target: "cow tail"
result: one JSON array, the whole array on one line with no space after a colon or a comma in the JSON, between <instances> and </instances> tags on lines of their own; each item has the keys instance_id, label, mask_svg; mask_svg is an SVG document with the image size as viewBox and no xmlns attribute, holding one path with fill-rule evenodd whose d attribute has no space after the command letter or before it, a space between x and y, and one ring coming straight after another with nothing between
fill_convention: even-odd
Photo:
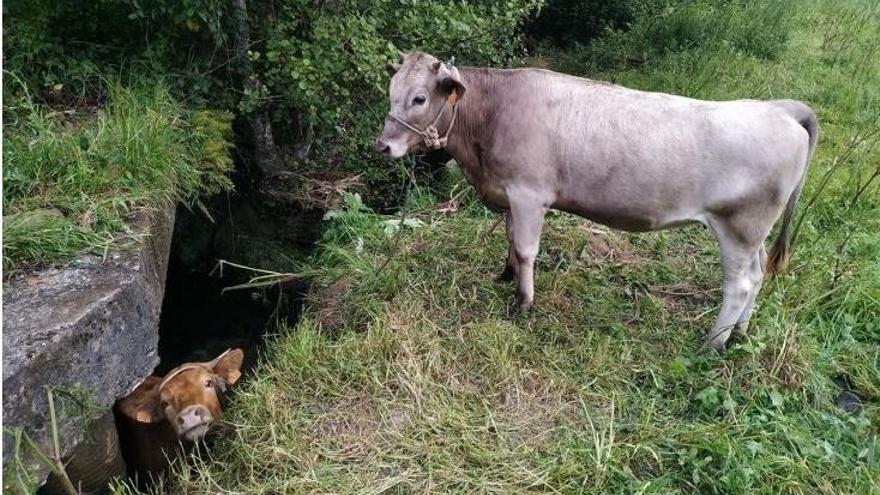
<instances>
[{"instance_id":1,"label":"cow tail","mask_svg":"<svg viewBox=\"0 0 880 495\"><path fill-rule=\"evenodd\" d=\"M786 269L789 260L791 244L790 234L790 228L797 202L804 184L811 159L816 147L819 133L819 128L816 114L807 106L799 102L791 101L781 102L787 110L800 124L808 132L809 142L809 149L800 181L790 195L783 213L783 220L779 234L769 253L766 266L766 270L769 274L774 275Z\"/></svg>"}]
</instances>

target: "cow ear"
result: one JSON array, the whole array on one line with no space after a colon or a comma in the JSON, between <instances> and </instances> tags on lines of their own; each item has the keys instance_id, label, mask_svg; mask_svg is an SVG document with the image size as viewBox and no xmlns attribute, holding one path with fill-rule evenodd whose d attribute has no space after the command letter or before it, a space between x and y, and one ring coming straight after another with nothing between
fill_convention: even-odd
<instances>
[{"instance_id":1,"label":"cow ear","mask_svg":"<svg viewBox=\"0 0 880 495\"><path fill-rule=\"evenodd\" d=\"M454 95L455 98L460 99L464 95L466 88L461 78L460 72L456 67L447 65L439 61L434 64L434 69L437 73L438 86L442 94L446 96L450 96Z\"/></svg>"},{"instance_id":2,"label":"cow ear","mask_svg":"<svg viewBox=\"0 0 880 495\"><path fill-rule=\"evenodd\" d=\"M160 377L153 375L146 379L127 396L120 401L118 406L121 413L131 419L140 423L152 424L162 420L164 416L161 411L158 387L162 380Z\"/></svg>"},{"instance_id":3,"label":"cow ear","mask_svg":"<svg viewBox=\"0 0 880 495\"><path fill-rule=\"evenodd\" d=\"M228 385L233 385L237 382L241 375L240 369L243 361L243 351L237 348L236 349L227 351L210 363L214 374L218 376Z\"/></svg>"},{"instance_id":4,"label":"cow ear","mask_svg":"<svg viewBox=\"0 0 880 495\"><path fill-rule=\"evenodd\" d=\"M389 76L392 77L396 74L396 72L400 69L401 65L397 63L388 63L386 66L386 70Z\"/></svg>"}]
</instances>

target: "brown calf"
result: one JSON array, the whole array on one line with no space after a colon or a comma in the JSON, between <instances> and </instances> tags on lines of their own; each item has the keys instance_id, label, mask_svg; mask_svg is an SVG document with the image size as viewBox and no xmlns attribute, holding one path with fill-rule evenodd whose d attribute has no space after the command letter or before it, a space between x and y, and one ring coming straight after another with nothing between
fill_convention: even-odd
<instances>
[{"instance_id":1,"label":"brown calf","mask_svg":"<svg viewBox=\"0 0 880 495\"><path fill-rule=\"evenodd\" d=\"M172 370L164 377L150 376L130 394L118 402L116 407L118 428L122 452L130 474L141 480L160 474L168 468L171 462L186 446L203 438L213 423L219 419L221 414L220 397L227 387L236 383L241 375L240 369L244 355L241 349L228 350L210 362L186 363Z\"/></svg>"}]
</instances>

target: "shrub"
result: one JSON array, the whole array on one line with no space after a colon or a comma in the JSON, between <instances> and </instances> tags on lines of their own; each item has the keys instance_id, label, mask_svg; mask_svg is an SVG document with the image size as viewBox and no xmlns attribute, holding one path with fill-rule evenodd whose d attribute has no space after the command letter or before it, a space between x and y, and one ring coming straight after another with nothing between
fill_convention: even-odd
<instances>
[{"instance_id":1,"label":"shrub","mask_svg":"<svg viewBox=\"0 0 880 495\"><path fill-rule=\"evenodd\" d=\"M234 104L233 93L223 69L227 37L222 23L226 3L221 0L156 0L148 2L133 0L35 0L4 3L4 68L24 80L37 102L58 103L58 96L64 96L63 102L68 103L72 95L80 100L101 97L106 91L103 85L103 76L130 74L134 77L159 75L174 83L172 87L186 94L186 100L202 106L210 102L213 106ZM63 95L52 89L63 86ZM21 87L12 87L19 94Z\"/></svg>"},{"instance_id":2,"label":"shrub","mask_svg":"<svg viewBox=\"0 0 880 495\"><path fill-rule=\"evenodd\" d=\"M470 3L451 0L416 2L404 0L351 0L332 3L332 8L301 1L284 1L265 36L266 42L252 51L253 62L267 93L249 95L242 102L242 109L248 110L269 102L277 128L285 128L299 122L313 131L316 138L312 166L323 170L334 166L344 170L364 172L371 189L371 203L396 202L392 192L400 180L398 175L389 173L389 166L375 154L372 143L387 109L387 77L383 68L386 63L397 58L397 50L422 49L444 58L454 55L459 63L480 63L503 64L520 54L519 28L522 21L538 4L540 0L491 0Z\"/></svg>"},{"instance_id":3,"label":"shrub","mask_svg":"<svg viewBox=\"0 0 880 495\"><path fill-rule=\"evenodd\" d=\"M548 0L537 15L526 23L526 31L530 37L540 40L548 41L557 46L564 47L586 43L598 37L608 29L622 29L632 20L633 10L633 0L614 1L610 0Z\"/></svg>"},{"instance_id":4,"label":"shrub","mask_svg":"<svg viewBox=\"0 0 880 495\"><path fill-rule=\"evenodd\" d=\"M374 188L373 201L397 201L388 197L398 179L372 151L372 141L386 109L384 64L397 57L397 50L425 49L443 57L455 55L460 62L503 64L520 54L520 24L542 0L488 0L477 2L442 0L423 2L408 0L339 0L330 2L301 0L245 1L249 18L253 77L260 80L263 88L241 97L231 70L232 36L231 3L218 0L197 0L142 2L131 0L65 0L57 2L39 0L35 3L16 2L8 8L11 29L5 34L7 67L30 85L32 94L41 97L59 84L71 92L89 91L91 74L113 72L159 73L172 82L177 96L190 102L245 113L258 108L269 110L275 128L275 142L283 149L299 147L304 136L315 136L310 161L294 165L299 168L365 172L367 180Z\"/></svg>"}]
</instances>

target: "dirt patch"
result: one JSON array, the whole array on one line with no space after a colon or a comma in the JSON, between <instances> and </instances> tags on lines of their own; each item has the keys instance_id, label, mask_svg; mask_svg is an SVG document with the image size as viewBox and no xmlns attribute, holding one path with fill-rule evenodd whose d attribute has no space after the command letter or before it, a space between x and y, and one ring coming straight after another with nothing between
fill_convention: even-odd
<instances>
[{"instance_id":1,"label":"dirt patch","mask_svg":"<svg viewBox=\"0 0 880 495\"><path fill-rule=\"evenodd\" d=\"M618 235L615 235L608 231L597 227L592 224L588 223L584 225L588 240L588 244L587 249L593 258L626 264L637 264L645 261L644 257L637 253L636 248L626 239Z\"/></svg>"},{"instance_id":2,"label":"dirt patch","mask_svg":"<svg viewBox=\"0 0 880 495\"><path fill-rule=\"evenodd\" d=\"M327 286L321 287L316 290L308 297L315 316L322 329L332 332L338 330L344 326L346 319L345 298L349 291L349 285L347 279L341 278Z\"/></svg>"},{"instance_id":3,"label":"dirt patch","mask_svg":"<svg viewBox=\"0 0 880 495\"><path fill-rule=\"evenodd\" d=\"M591 233L590 236L590 252L594 257L603 258L610 257L613 253L613 249L605 236Z\"/></svg>"},{"instance_id":4,"label":"dirt patch","mask_svg":"<svg viewBox=\"0 0 880 495\"><path fill-rule=\"evenodd\" d=\"M796 340L787 338L782 344L781 348L774 346L769 346L765 348L760 357L760 361L769 376L773 378L784 387L788 389L799 389L802 385L804 381L804 374L806 366L799 352L799 346Z\"/></svg>"},{"instance_id":5,"label":"dirt patch","mask_svg":"<svg viewBox=\"0 0 880 495\"><path fill-rule=\"evenodd\" d=\"M575 309L576 309L577 303L572 299L570 295L561 291L546 291L546 293L540 295L540 303L542 310L552 313L566 313Z\"/></svg>"},{"instance_id":6,"label":"dirt patch","mask_svg":"<svg viewBox=\"0 0 880 495\"><path fill-rule=\"evenodd\" d=\"M310 435L313 439L313 443L331 442L336 448L333 457L338 461L353 461L360 462L376 453L376 442L371 440L380 427L379 414L373 401L366 396L362 396L335 404L333 408L317 417L311 428Z\"/></svg>"},{"instance_id":7,"label":"dirt patch","mask_svg":"<svg viewBox=\"0 0 880 495\"><path fill-rule=\"evenodd\" d=\"M548 445L551 441L556 427L564 423L570 423L576 414L576 402L568 398L564 392L557 389L535 373L530 373L525 378L508 386L500 396L499 408L502 418L506 419L509 438L512 445L527 445L534 448L538 448Z\"/></svg>"},{"instance_id":8,"label":"dirt patch","mask_svg":"<svg viewBox=\"0 0 880 495\"><path fill-rule=\"evenodd\" d=\"M331 410L317 418L313 427L314 434L318 437L324 437L331 436L340 438L344 442L351 440L362 440L376 432L379 426L378 412L374 403L366 396L340 402Z\"/></svg>"},{"instance_id":9,"label":"dirt patch","mask_svg":"<svg viewBox=\"0 0 880 495\"><path fill-rule=\"evenodd\" d=\"M314 444L329 444L333 446L333 450L325 450L326 455L330 455L337 461L362 462L380 453L390 440L398 437L412 422L410 412L401 407L395 407L383 412L379 403L366 392L356 393L353 398L334 403L327 409L319 413L309 429L309 434Z\"/></svg>"},{"instance_id":10,"label":"dirt patch","mask_svg":"<svg viewBox=\"0 0 880 495\"><path fill-rule=\"evenodd\" d=\"M691 310L703 310L720 300L721 292L720 288L705 289L694 286L687 282L683 282L678 284L666 286L649 286L648 290L651 296L669 311L686 313Z\"/></svg>"},{"instance_id":11,"label":"dirt patch","mask_svg":"<svg viewBox=\"0 0 880 495\"><path fill-rule=\"evenodd\" d=\"M303 174L288 172L281 172L272 179L278 182L277 187L267 187L264 193L274 198L292 202L310 208L324 210L335 210L340 208L346 193L363 189L364 185L361 175L344 175L323 173ZM291 182L298 186L291 188L284 182Z\"/></svg>"}]
</instances>

